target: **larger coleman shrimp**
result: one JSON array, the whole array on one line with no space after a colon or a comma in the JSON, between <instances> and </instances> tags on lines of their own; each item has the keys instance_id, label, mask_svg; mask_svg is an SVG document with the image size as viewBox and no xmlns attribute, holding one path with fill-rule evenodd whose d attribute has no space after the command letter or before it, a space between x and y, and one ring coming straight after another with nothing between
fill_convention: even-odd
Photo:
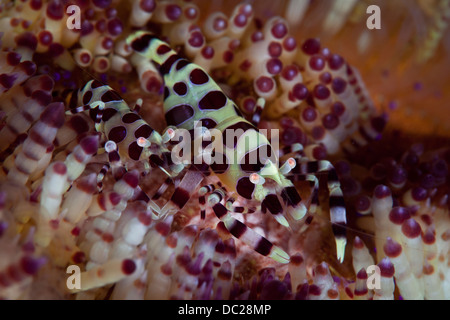
<instances>
[{"instance_id":1,"label":"larger coleman shrimp","mask_svg":"<svg viewBox=\"0 0 450 320\"><path fill-rule=\"evenodd\" d=\"M296 164L292 157L280 169L276 164L277 159L267 138L253 125L243 118L236 104L224 94L220 88L201 67L185 59L172 50L169 45L148 32L139 31L129 37L127 41L135 51L159 65L159 71L165 81L164 100L164 108L166 120L168 125L193 131L198 120L207 128L220 130L223 136L223 161L209 165L204 162L200 165L192 165L175 190L170 200L161 210L162 214L172 213L182 208L204 178L203 171L207 175L212 171L220 180L228 192L233 192L248 200L256 200L263 212L269 211L280 224L289 226L288 220L296 221L304 217L307 212L306 201L302 200L293 183L285 176ZM288 254L242 223L231 216L232 207L223 205L221 201L226 194L216 191L207 199L216 216L222 221L231 234L245 243L264 256L268 256L279 262L287 263L290 259ZM330 197L330 214L336 241L338 259L343 262L346 240L345 231L346 213L339 181L332 165L327 161L318 161L310 162L304 161L294 170L300 175L306 176L321 172L327 172ZM241 129L241 135L227 140L227 129ZM249 163L248 159L254 159L253 153L262 154L264 149L269 158L263 159L257 157L256 163ZM204 187L199 190L201 195L215 189ZM317 189L312 196L311 205L317 203ZM228 162L231 157L238 161Z\"/></svg>"}]
</instances>

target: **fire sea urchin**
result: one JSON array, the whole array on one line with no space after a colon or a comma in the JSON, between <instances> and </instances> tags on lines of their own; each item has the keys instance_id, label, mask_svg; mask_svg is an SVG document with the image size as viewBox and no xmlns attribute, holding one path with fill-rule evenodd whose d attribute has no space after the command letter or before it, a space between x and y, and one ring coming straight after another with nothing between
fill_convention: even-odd
<instances>
[{"instance_id":1,"label":"fire sea urchin","mask_svg":"<svg viewBox=\"0 0 450 320\"><path fill-rule=\"evenodd\" d=\"M446 103L450 102L449 53L450 0L387 1L323 0L248 1L116 0L20 0L0 3L0 161L0 299L421 299L450 299L450 236L449 195L450 129ZM182 151L187 162L176 162L172 156L182 142L192 141L198 147ZM223 138L222 152L207 147ZM174 139L182 128L189 135L180 141ZM206 156L222 161L205 163ZM234 135L225 129L242 130Z\"/></svg>"}]
</instances>

